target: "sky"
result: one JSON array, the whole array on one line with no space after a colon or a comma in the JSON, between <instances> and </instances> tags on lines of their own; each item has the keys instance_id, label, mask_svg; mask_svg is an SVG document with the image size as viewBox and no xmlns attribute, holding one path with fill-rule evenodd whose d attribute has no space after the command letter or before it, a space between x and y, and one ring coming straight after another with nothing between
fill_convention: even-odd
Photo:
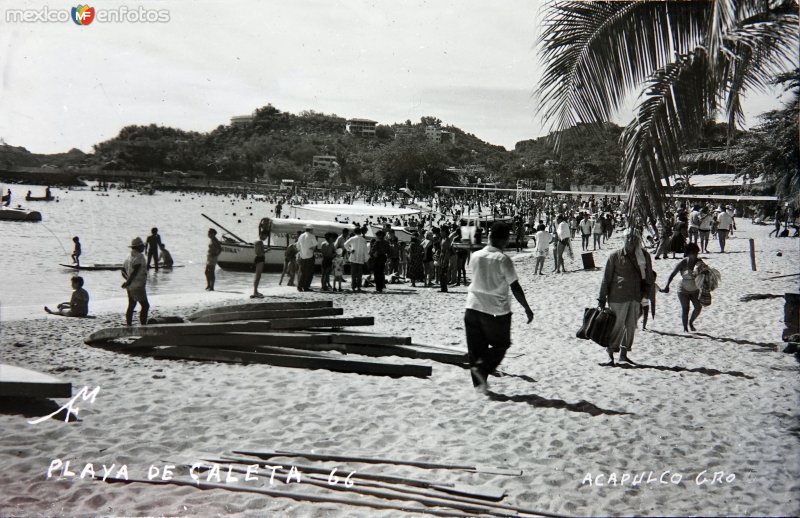
<instances>
[{"instance_id":1,"label":"sky","mask_svg":"<svg viewBox=\"0 0 800 518\"><path fill-rule=\"evenodd\" d=\"M169 21L102 23L98 13L90 25L80 26L71 21L8 22L7 9L34 9L39 15L77 6L60 0L15 2L0 0L0 141L39 153L55 153L77 148L89 153L94 144L114 137L125 125L154 123L204 133L269 103L287 113L312 110L349 118L369 118L385 125L432 115L488 142L512 149L516 142L548 134L548 127L537 117L533 94L541 69L535 47L543 14L541 0L467 0L397 1L381 0L183 1L171 0L86 2L97 11L113 9L164 11ZM779 107L777 90L749 97L745 104L749 124L756 123L755 114ZM632 116L633 98L613 121L624 125Z\"/></svg>"}]
</instances>

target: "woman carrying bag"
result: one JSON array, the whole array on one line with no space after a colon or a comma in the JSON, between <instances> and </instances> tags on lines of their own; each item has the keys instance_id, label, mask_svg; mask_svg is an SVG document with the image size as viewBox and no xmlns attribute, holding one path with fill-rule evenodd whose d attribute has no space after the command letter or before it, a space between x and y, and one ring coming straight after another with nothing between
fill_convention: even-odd
<instances>
[{"instance_id":1,"label":"woman carrying bag","mask_svg":"<svg viewBox=\"0 0 800 518\"><path fill-rule=\"evenodd\" d=\"M709 272L709 268L698 256L700 249L696 243L689 243L685 250L685 258L678 263L669 278L665 286L661 291L669 294L669 287L674 277L680 273L681 279L677 295L681 305L681 315L684 332L695 331L694 323L702 311L701 296L701 289L704 285L705 279ZM693 307L691 318L689 314L690 302ZM710 304L710 295L703 294L708 296L708 304Z\"/></svg>"}]
</instances>

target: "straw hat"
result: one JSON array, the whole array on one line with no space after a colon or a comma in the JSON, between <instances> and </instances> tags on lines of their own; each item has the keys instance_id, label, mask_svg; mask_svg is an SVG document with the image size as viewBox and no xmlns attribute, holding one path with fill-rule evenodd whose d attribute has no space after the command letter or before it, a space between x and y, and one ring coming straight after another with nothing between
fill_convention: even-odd
<instances>
[{"instance_id":1,"label":"straw hat","mask_svg":"<svg viewBox=\"0 0 800 518\"><path fill-rule=\"evenodd\" d=\"M130 247L129 245L130 248L134 248L142 246L144 246L144 242L142 241L140 237L137 237L132 240Z\"/></svg>"}]
</instances>

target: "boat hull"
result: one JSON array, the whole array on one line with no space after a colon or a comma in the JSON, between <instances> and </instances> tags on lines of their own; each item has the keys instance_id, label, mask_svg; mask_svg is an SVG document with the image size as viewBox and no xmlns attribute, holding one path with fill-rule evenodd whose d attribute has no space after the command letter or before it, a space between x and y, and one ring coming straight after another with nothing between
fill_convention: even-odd
<instances>
[{"instance_id":1,"label":"boat hull","mask_svg":"<svg viewBox=\"0 0 800 518\"><path fill-rule=\"evenodd\" d=\"M241 271L255 271L255 253L253 244L243 243L231 243L221 242L222 251L218 257L217 263L219 267L226 270ZM283 272L284 258L286 247L280 246L265 246L265 262L264 271L271 272ZM318 251L315 255L315 268L321 271L321 255Z\"/></svg>"},{"instance_id":2,"label":"boat hull","mask_svg":"<svg viewBox=\"0 0 800 518\"><path fill-rule=\"evenodd\" d=\"M36 211L31 211L23 209L3 208L0 212L0 220L7 221L14 221L37 222L42 221L42 216L40 212Z\"/></svg>"}]
</instances>

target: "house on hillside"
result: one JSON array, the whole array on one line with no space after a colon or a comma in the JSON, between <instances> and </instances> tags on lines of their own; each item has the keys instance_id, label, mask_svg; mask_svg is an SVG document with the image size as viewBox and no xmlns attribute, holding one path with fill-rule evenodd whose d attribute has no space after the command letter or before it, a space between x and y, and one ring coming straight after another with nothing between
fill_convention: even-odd
<instances>
[{"instance_id":1,"label":"house on hillside","mask_svg":"<svg viewBox=\"0 0 800 518\"><path fill-rule=\"evenodd\" d=\"M238 126L247 125L253 122L254 118L253 114L248 115L240 115L231 117L230 122L232 126Z\"/></svg>"},{"instance_id":2,"label":"house on hillside","mask_svg":"<svg viewBox=\"0 0 800 518\"><path fill-rule=\"evenodd\" d=\"M455 133L446 130L442 130L441 128L437 126L430 125L425 128L425 136L430 140L434 141L438 143L448 143L455 144Z\"/></svg>"},{"instance_id":3,"label":"house on hillside","mask_svg":"<svg viewBox=\"0 0 800 518\"><path fill-rule=\"evenodd\" d=\"M336 156L328 155L314 155L312 161L312 168L316 170L320 169L328 171L333 172L337 171L339 167Z\"/></svg>"},{"instance_id":4,"label":"house on hillside","mask_svg":"<svg viewBox=\"0 0 800 518\"><path fill-rule=\"evenodd\" d=\"M404 124L393 124L394 136L395 139L401 138L405 138L410 137L419 133L419 129L417 127Z\"/></svg>"},{"instance_id":5,"label":"house on hillside","mask_svg":"<svg viewBox=\"0 0 800 518\"><path fill-rule=\"evenodd\" d=\"M346 131L351 134L362 137L375 137L377 121L366 119L355 118L346 120Z\"/></svg>"}]
</instances>

